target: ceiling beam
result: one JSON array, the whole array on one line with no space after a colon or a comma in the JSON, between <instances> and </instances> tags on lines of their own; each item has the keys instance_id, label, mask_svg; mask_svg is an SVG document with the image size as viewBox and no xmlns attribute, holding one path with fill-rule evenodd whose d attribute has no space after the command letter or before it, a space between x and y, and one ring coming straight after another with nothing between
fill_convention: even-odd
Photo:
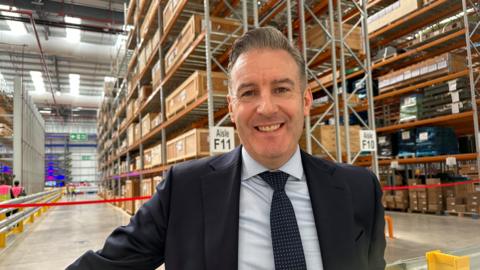
<instances>
[{"instance_id":1,"label":"ceiling beam","mask_svg":"<svg viewBox=\"0 0 480 270\"><path fill-rule=\"evenodd\" d=\"M81 19L105 23L109 23L115 25L124 25L124 16L123 12L121 12L99 8L86 6L75 4L65 3L48 0L41 1L41 4L33 4L31 0L11 0L7 2L9 2L11 6L14 6L20 9L32 10L33 11L41 10L44 12L54 13L57 15L62 17L67 15L69 16L81 18Z\"/></svg>"}]
</instances>

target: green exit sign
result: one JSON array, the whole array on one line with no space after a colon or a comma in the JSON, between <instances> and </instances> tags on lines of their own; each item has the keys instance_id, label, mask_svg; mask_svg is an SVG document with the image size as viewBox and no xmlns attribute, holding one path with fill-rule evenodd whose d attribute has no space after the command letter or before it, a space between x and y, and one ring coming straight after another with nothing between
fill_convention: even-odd
<instances>
[{"instance_id":1,"label":"green exit sign","mask_svg":"<svg viewBox=\"0 0 480 270\"><path fill-rule=\"evenodd\" d=\"M91 160L91 156L82 156L82 160Z\"/></svg>"},{"instance_id":2,"label":"green exit sign","mask_svg":"<svg viewBox=\"0 0 480 270\"><path fill-rule=\"evenodd\" d=\"M70 136L70 140L75 141L87 141L88 139L88 137L86 133L71 133Z\"/></svg>"}]
</instances>

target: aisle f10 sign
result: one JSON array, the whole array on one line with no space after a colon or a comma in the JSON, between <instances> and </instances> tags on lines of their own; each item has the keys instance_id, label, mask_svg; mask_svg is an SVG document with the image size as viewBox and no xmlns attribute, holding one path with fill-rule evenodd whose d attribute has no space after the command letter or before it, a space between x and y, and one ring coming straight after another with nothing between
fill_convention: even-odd
<instances>
[{"instance_id":1,"label":"aisle f10 sign","mask_svg":"<svg viewBox=\"0 0 480 270\"><path fill-rule=\"evenodd\" d=\"M213 153L225 153L230 151L234 149L235 145L234 136L234 128L232 127L214 127L211 129L210 144L210 152Z\"/></svg>"},{"instance_id":2,"label":"aisle f10 sign","mask_svg":"<svg viewBox=\"0 0 480 270\"><path fill-rule=\"evenodd\" d=\"M375 131L371 130L360 130L360 147L361 151L368 152L372 152L376 151L376 135Z\"/></svg>"}]
</instances>

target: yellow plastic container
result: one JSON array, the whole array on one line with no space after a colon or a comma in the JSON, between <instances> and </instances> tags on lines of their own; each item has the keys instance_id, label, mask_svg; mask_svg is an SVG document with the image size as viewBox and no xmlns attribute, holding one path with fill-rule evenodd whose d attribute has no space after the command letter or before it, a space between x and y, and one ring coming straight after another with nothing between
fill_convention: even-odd
<instances>
[{"instance_id":1,"label":"yellow plastic container","mask_svg":"<svg viewBox=\"0 0 480 270\"><path fill-rule=\"evenodd\" d=\"M439 250L431 251L426 253L427 264L428 266L428 270L470 270L470 258L467 256L457 256L441 253L440 249Z\"/></svg>"}]
</instances>

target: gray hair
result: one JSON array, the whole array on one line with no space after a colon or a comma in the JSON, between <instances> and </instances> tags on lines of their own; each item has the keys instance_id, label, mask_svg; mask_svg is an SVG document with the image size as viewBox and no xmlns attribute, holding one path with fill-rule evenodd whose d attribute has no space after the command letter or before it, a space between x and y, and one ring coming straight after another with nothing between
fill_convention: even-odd
<instances>
[{"instance_id":1,"label":"gray hair","mask_svg":"<svg viewBox=\"0 0 480 270\"><path fill-rule=\"evenodd\" d=\"M228 70L229 93L232 94L231 83L231 71L237 60L242 54L254 49L264 49L283 50L289 53L297 64L299 70L300 84L302 92L306 89L306 85L305 62L300 52L296 47L292 46L283 33L272 27L262 27L253 29L247 32L241 37L236 40L233 44L229 59Z\"/></svg>"}]
</instances>

